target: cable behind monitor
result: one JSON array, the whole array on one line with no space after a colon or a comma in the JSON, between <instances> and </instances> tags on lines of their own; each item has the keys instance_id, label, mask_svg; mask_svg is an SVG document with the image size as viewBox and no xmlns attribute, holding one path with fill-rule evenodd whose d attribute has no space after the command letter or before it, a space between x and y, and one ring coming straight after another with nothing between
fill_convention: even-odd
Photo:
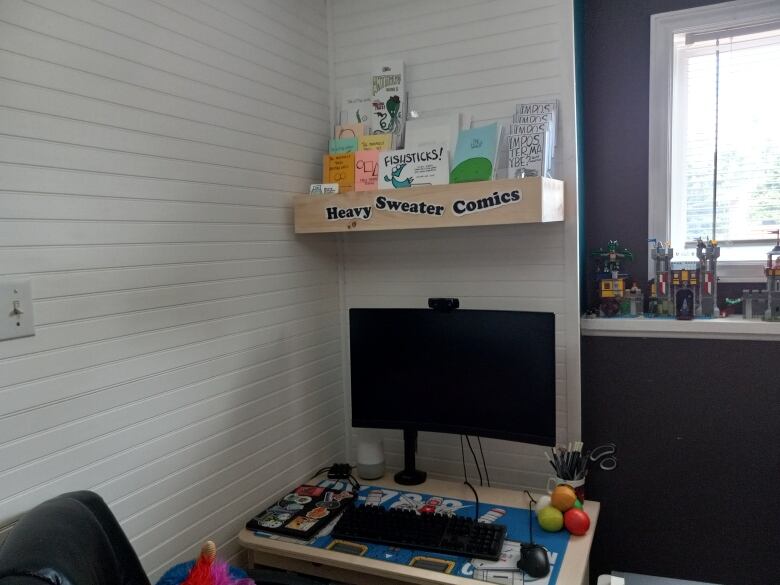
<instances>
[{"instance_id":1,"label":"cable behind monitor","mask_svg":"<svg viewBox=\"0 0 780 585\"><path fill-rule=\"evenodd\" d=\"M464 476L464 484L470 488L474 494L476 503L475 506L475 521L478 521L479 515L479 498L477 492L471 483L468 481L465 460L465 452L463 442L463 435L460 435L461 451Z\"/></svg>"}]
</instances>

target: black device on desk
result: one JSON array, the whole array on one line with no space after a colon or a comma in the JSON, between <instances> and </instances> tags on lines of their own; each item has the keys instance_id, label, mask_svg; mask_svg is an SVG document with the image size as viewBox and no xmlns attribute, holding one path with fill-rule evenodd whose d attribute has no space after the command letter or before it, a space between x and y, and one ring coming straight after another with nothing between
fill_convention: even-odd
<instances>
[{"instance_id":1,"label":"black device on desk","mask_svg":"<svg viewBox=\"0 0 780 585\"><path fill-rule=\"evenodd\" d=\"M533 516L534 514L531 503L535 506L537 502L528 491L525 492L529 499L529 529L530 543L521 543L521 554L517 564L518 569L535 578L541 578L547 576L550 571L550 566L548 554L545 548L533 542Z\"/></svg>"},{"instance_id":2,"label":"black device on desk","mask_svg":"<svg viewBox=\"0 0 780 585\"><path fill-rule=\"evenodd\" d=\"M506 526L496 524L480 523L469 517L444 515L435 513L419 514L415 511L396 508L386 509L380 506L364 505L347 508L332 532L334 538L349 540L363 540L393 546L432 551L437 553L480 558L494 561L499 559L506 534Z\"/></svg>"},{"instance_id":3,"label":"black device on desk","mask_svg":"<svg viewBox=\"0 0 780 585\"><path fill-rule=\"evenodd\" d=\"M432 299L431 309L350 309L350 339L352 425L356 427L399 429L404 431L405 468L394 477L397 483L414 486L425 481L426 473L416 469L415 454L418 430L503 439L552 446L555 442L555 319L554 313L489 310L466 310L458 308L457 299Z\"/></svg>"}]
</instances>

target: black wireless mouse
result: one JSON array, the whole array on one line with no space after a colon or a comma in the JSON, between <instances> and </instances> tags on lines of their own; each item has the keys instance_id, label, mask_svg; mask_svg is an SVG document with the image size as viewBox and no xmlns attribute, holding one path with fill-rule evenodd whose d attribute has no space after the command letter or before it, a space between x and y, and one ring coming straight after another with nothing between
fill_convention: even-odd
<instances>
[{"instance_id":1,"label":"black wireless mouse","mask_svg":"<svg viewBox=\"0 0 780 585\"><path fill-rule=\"evenodd\" d=\"M541 578L547 576L550 571L549 559L546 549L540 545L536 544L521 544L521 552L520 559L517 563L517 567L530 576L536 578Z\"/></svg>"}]
</instances>

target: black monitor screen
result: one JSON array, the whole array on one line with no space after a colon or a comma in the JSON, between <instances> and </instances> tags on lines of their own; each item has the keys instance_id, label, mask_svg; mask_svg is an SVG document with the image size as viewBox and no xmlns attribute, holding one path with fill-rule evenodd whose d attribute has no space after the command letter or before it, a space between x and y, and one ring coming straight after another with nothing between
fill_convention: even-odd
<instances>
[{"instance_id":1,"label":"black monitor screen","mask_svg":"<svg viewBox=\"0 0 780 585\"><path fill-rule=\"evenodd\" d=\"M403 429L474 435L546 445L555 444L555 319L553 313L459 309L449 313L425 309L350 309L350 340L352 423L355 427Z\"/></svg>"}]
</instances>

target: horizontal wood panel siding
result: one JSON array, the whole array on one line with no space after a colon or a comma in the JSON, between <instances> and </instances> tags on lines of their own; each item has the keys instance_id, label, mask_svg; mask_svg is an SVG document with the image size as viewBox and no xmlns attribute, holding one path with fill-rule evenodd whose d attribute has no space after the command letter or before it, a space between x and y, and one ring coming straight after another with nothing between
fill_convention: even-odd
<instances>
[{"instance_id":1,"label":"horizontal wood panel siding","mask_svg":"<svg viewBox=\"0 0 780 585\"><path fill-rule=\"evenodd\" d=\"M93 489L105 498L121 522L153 582L172 564L194 557L203 540L215 539L224 558L242 558L235 536L248 518L286 487L300 481L324 462L345 458L344 406L338 246L334 237L296 238L292 228L291 198L318 180L329 130L329 66L325 0L0 0L0 275L32 279L37 336L0 343L0 526L4 527L33 505L66 490Z\"/></svg>"},{"instance_id":2,"label":"horizontal wood panel siding","mask_svg":"<svg viewBox=\"0 0 780 585\"><path fill-rule=\"evenodd\" d=\"M403 58L410 106L423 116L455 110L473 115L474 125L510 121L517 101L554 96L560 100L559 177L566 182L565 223L349 234L341 238L345 277L344 291L345 307L427 307L428 297L460 297L462 308L507 309L555 312L556 318L557 438L562 441L579 436L579 344L577 284L577 216L575 178L571 3L563 0L428 0L388 4L375 0L333 0L332 5L332 73L336 104L340 89L368 84L372 65L380 58ZM492 482L509 486L544 486L549 469L540 447L493 440L483 442ZM456 436L422 433L417 457L421 468L443 478L462 478L459 443ZM400 431L383 432L387 465L401 468L403 448ZM353 430L350 440L353 457L356 444L364 430Z\"/></svg>"}]
</instances>

